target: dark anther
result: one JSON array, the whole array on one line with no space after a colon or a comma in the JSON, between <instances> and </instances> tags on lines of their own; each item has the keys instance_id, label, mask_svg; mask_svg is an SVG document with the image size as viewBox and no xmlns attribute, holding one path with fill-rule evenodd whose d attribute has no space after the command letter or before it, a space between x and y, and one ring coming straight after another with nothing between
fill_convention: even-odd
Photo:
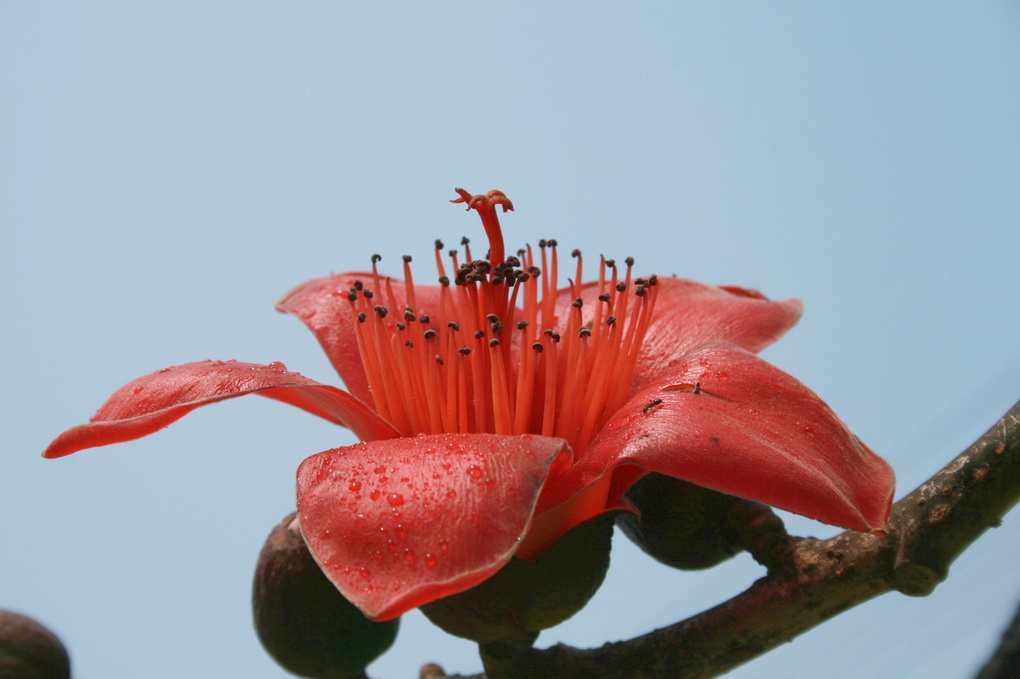
<instances>
[{"instance_id":1,"label":"dark anther","mask_svg":"<svg viewBox=\"0 0 1020 679\"><path fill-rule=\"evenodd\" d=\"M544 351L544 346L540 343L537 342L532 345L532 349L536 351L538 353L542 353L540 352Z\"/></svg>"},{"instance_id":2,"label":"dark anther","mask_svg":"<svg viewBox=\"0 0 1020 679\"><path fill-rule=\"evenodd\" d=\"M461 240L460 243L461 245L465 245L469 244L470 241L468 237L464 236Z\"/></svg>"},{"instance_id":3,"label":"dark anther","mask_svg":"<svg viewBox=\"0 0 1020 679\"><path fill-rule=\"evenodd\" d=\"M576 258L581 256L581 252L579 249L576 249L572 250L571 255L572 257Z\"/></svg>"},{"instance_id":4,"label":"dark anther","mask_svg":"<svg viewBox=\"0 0 1020 679\"><path fill-rule=\"evenodd\" d=\"M530 266L526 271L531 275L537 277L541 274L540 268L536 266Z\"/></svg>"},{"instance_id":5,"label":"dark anther","mask_svg":"<svg viewBox=\"0 0 1020 679\"><path fill-rule=\"evenodd\" d=\"M387 308L381 305L376 305L374 309L378 315L382 318L386 317L388 312Z\"/></svg>"},{"instance_id":6,"label":"dark anther","mask_svg":"<svg viewBox=\"0 0 1020 679\"><path fill-rule=\"evenodd\" d=\"M545 239L541 239L537 242L540 248L544 248L547 246L547 242Z\"/></svg>"},{"instance_id":7,"label":"dark anther","mask_svg":"<svg viewBox=\"0 0 1020 679\"><path fill-rule=\"evenodd\" d=\"M503 324L498 321L491 324L491 329L494 335L500 335L503 328Z\"/></svg>"},{"instance_id":8,"label":"dark anther","mask_svg":"<svg viewBox=\"0 0 1020 679\"><path fill-rule=\"evenodd\" d=\"M556 239L549 239L547 242L550 247L556 247L558 244Z\"/></svg>"},{"instance_id":9,"label":"dark anther","mask_svg":"<svg viewBox=\"0 0 1020 679\"><path fill-rule=\"evenodd\" d=\"M606 320L607 325L613 325L617 320L617 319L614 315L610 315Z\"/></svg>"},{"instance_id":10,"label":"dark anther","mask_svg":"<svg viewBox=\"0 0 1020 679\"><path fill-rule=\"evenodd\" d=\"M530 279L530 275L523 271L519 271L514 275L517 281L522 283L526 282Z\"/></svg>"},{"instance_id":11,"label":"dark anther","mask_svg":"<svg viewBox=\"0 0 1020 679\"><path fill-rule=\"evenodd\" d=\"M634 283L638 286L646 286L648 282L645 278L636 278L635 280L634 278Z\"/></svg>"},{"instance_id":12,"label":"dark anther","mask_svg":"<svg viewBox=\"0 0 1020 679\"><path fill-rule=\"evenodd\" d=\"M439 277L438 282L444 287L448 287L450 284L450 278L444 275Z\"/></svg>"},{"instance_id":13,"label":"dark anther","mask_svg":"<svg viewBox=\"0 0 1020 679\"><path fill-rule=\"evenodd\" d=\"M647 288L647 287L642 285L637 288L634 292L635 295L641 297L645 296Z\"/></svg>"},{"instance_id":14,"label":"dark anther","mask_svg":"<svg viewBox=\"0 0 1020 679\"><path fill-rule=\"evenodd\" d=\"M402 259L404 263L409 263L412 261L412 257L408 255L404 255L403 254Z\"/></svg>"},{"instance_id":15,"label":"dark anther","mask_svg":"<svg viewBox=\"0 0 1020 679\"><path fill-rule=\"evenodd\" d=\"M402 331L406 329L406 325L402 322L398 322L397 321L396 326L398 330Z\"/></svg>"},{"instance_id":16,"label":"dark anther","mask_svg":"<svg viewBox=\"0 0 1020 679\"><path fill-rule=\"evenodd\" d=\"M458 349L458 353L462 354L463 355L468 355L472 352L470 348L466 346L463 346Z\"/></svg>"},{"instance_id":17,"label":"dark anther","mask_svg":"<svg viewBox=\"0 0 1020 679\"><path fill-rule=\"evenodd\" d=\"M622 282L621 282L616 285L616 290L619 292L624 292L626 289L626 283Z\"/></svg>"},{"instance_id":18,"label":"dark anther","mask_svg":"<svg viewBox=\"0 0 1020 679\"><path fill-rule=\"evenodd\" d=\"M611 295L603 293L605 294L600 294L598 298L600 302L609 302L610 300L610 296Z\"/></svg>"},{"instance_id":19,"label":"dark anther","mask_svg":"<svg viewBox=\"0 0 1020 679\"><path fill-rule=\"evenodd\" d=\"M460 327L458 323L451 321L446 325L450 328L455 331L459 331Z\"/></svg>"},{"instance_id":20,"label":"dark anther","mask_svg":"<svg viewBox=\"0 0 1020 679\"><path fill-rule=\"evenodd\" d=\"M405 340L404 345L405 346L409 348L413 348L414 346L413 342L412 341L408 339L409 340Z\"/></svg>"},{"instance_id":21,"label":"dark anther","mask_svg":"<svg viewBox=\"0 0 1020 679\"><path fill-rule=\"evenodd\" d=\"M353 286L355 290L361 291L363 288L363 283L359 280L355 280Z\"/></svg>"},{"instance_id":22,"label":"dark anther","mask_svg":"<svg viewBox=\"0 0 1020 679\"><path fill-rule=\"evenodd\" d=\"M511 255L507 258L505 263L510 267L518 267L521 265L521 261L516 257Z\"/></svg>"},{"instance_id":23,"label":"dark anther","mask_svg":"<svg viewBox=\"0 0 1020 679\"><path fill-rule=\"evenodd\" d=\"M435 239L435 249L438 250L442 250L444 246L443 242L439 239Z\"/></svg>"},{"instance_id":24,"label":"dark anther","mask_svg":"<svg viewBox=\"0 0 1020 679\"><path fill-rule=\"evenodd\" d=\"M418 318L419 322L423 324L429 324L431 320L429 315L425 314L424 314Z\"/></svg>"},{"instance_id":25,"label":"dark anther","mask_svg":"<svg viewBox=\"0 0 1020 679\"><path fill-rule=\"evenodd\" d=\"M498 321L499 317L495 314L494 313L490 313L485 317L490 323L494 323Z\"/></svg>"},{"instance_id":26,"label":"dark anther","mask_svg":"<svg viewBox=\"0 0 1020 679\"><path fill-rule=\"evenodd\" d=\"M611 268L615 268L615 260L613 259L606 259L605 262L606 267Z\"/></svg>"},{"instance_id":27,"label":"dark anther","mask_svg":"<svg viewBox=\"0 0 1020 679\"><path fill-rule=\"evenodd\" d=\"M378 263L382 259L381 255L377 254L372 254L371 259L372 263Z\"/></svg>"},{"instance_id":28,"label":"dark anther","mask_svg":"<svg viewBox=\"0 0 1020 679\"><path fill-rule=\"evenodd\" d=\"M408 322L413 322L416 318L414 311L410 307L406 307L404 311L404 320Z\"/></svg>"},{"instance_id":29,"label":"dark anther","mask_svg":"<svg viewBox=\"0 0 1020 679\"><path fill-rule=\"evenodd\" d=\"M353 289L352 289L347 293L347 297L350 302L355 302L357 299L357 292Z\"/></svg>"},{"instance_id":30,"label":"dark anther","mask_svg":"<svg viewBox=\"0 0 1020 679\"><path fill-rule=\"evenodd\" d=\"M437 364L443 366L445 363L441 356L437 354L435 357Z\"/></svg>"},{"instance_id":31,"label":"dark anther","mask_svg":"<svg viewBox=\"0 0 1020 679\"><path fill-rule=\"evenodd\" d=\"M484 332L481 330L476 330L474 334L474 338L477 339L482 339L484 336Z\"/></svg>"},{"instance_id":32,"label":"dark anther","mask_svg":"<svg viewBox=\"0 0 1020 679\"><path fill-rule=\"evenodd\" d=\"M700 394L702 393L702 389L700 381L699 381L695 383L694 388L692 391L693 394Z\"/></svg>"},{"instance_id":33,"label":"dark anther","mask_svg":"<svg viewBox=\"0 0 1020 679\"><path fill-rule=\"evenodd\" d=\"M581 308L583 305L583 300L579 297L572 302L572 306L576 308Z\"/></svg>"},{"instance_id":34,"label":"dark anther","mask_svg":"<svg viewBox=\"0 0 1020 679\"><path fill-rule=\"evenodd\" d=\"M526 328L529 324L527 320L522 320L517 323L517 329L521 330Z\"/></svg>"},{"instance_id":35,"label":"dark anther","mask_svg":"<svg viewBox=\"0 0 1020 679\"><path fill-rule=\"evenodd\" d=\"M591 327L587 326L583 326L579 329L578 336L579 338L583 338L591 336Z\"/></svg>"},{"instance_id":36,"label":"dark anther","mask_svg":"<svg viewBox=\"0 0 1020 679\"><path fill-rule=\"evenodd\" d=\"M373 291L368 289L364 289L363 294L366 299L371 299L375 296Z\"/></svg>"},{"instance_id":37,"label":"dark anther","mask_svg":"<svg viewBox=\"0 0 1020 679\"><path fill-rule=\"evenodd\" d=\"M494 347L499 346L500 343L498 339L492 339L488 342L490 347Z\"/></svg>"},{"instance_id":38,"label":"dark anther","mask_svg":"<svg viewBox=\"0 0 1020 679\"><path fill-rule=\"evenodd\" d=\"M635 261L633 257L628 257L624 260L628 267L629 267L633 266L634 262Z\"/></svg>"},{"instance_id":39,"label":"dark anther","mask_svg":"<svg viewBox=\"0 0 1020 679\"><path fill-rule=\"evenodd\" d=\"M494 276L490 281L492 285L502 285L505 279L501 276Z\"/></svg>"},{"instance_id":40,"label":"dark anther","mask_svg":"<svg viewBox=\"0 0 1020 679\"><path fill-rule=\"evenodd\" d=\"M554 333L555 332L551 329L547 329L543 331L543 334L548 335L546 336L552 337Z\"/></svg>"},{"instance_id":41,"label":"dark anther","mask_svg":"<svg viewBox=\"0 0 1020 679\"><path fill-rule=\"evenodd\" d=\"M428 329L423 335L426 340L434 339L438 334L436 330L432 329Z\"/></svg>"},{"instance_id":42,"label":"dark anther","mask_svg":"<svg viewBox=\"0 0 1020 679\"><path fill-rule=\"evenodd\" d=\"M367 318L365 313L360 311L357 315L357 320L362 323L365 322L366 318Z\"/></svg>"}]
</instances>

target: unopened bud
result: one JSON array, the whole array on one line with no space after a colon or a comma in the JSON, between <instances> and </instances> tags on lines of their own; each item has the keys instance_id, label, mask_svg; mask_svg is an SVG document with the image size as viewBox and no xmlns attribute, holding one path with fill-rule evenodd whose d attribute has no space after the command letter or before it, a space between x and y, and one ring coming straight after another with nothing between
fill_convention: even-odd
<instances>
[{"instance_id":1,"label":"unopened bud","mask_svg":"<svg viewBox=\"0 0 1020 679\"><path fill-rule=\"evenodd\" d=\"M0 677L7 679L70 679L70 661L66 649L56 635L37 621L23 615L7 611L0 611Z\"/></svg>"},{"instance_id":2,"label":"unopened bud","mask_svg":"<svg viewBox=\"0 0 1020 679\"><path fill-rule=\"evenodd\" d=\"M272 530L260 554L254 578L253 595L254 624L261 642L272 657L287 670L300 676L316 679L352 679L363 674L365 667L392 646L400 619L383 622L371 622L352 604L346 600L322 572L305 545L295 514L291 514Z\"/></svg>"}]
</instances>

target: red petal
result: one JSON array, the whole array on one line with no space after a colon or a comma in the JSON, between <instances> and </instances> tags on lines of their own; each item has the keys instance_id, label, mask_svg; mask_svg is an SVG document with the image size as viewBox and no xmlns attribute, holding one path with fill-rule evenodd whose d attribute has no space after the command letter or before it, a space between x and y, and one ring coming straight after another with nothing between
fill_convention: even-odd
<instances>
[{"instance_id":1,"label":"red petal","mask_svg":"<svg viewBox=\"0 0 1020 679\"><path fill-rule=\"evenodd\" d=\"M252 393L282 401L340 425L350 427L359 438L371 440L397 436L397 432L364 403L336 387L321 384L297 373L287 371L281 364L264 365L231 361L204 361L167 368L132 381L115 392L87 423L69 429L56 438L42 455L48 458L57 458L83 449L136 439L162 429L196 408L211 403Z\"/></svg>"},{"instance_id":2,"label":"red petal","mask_svg":"<svg viewBox=\"0 0 1020 679\"><path fill-rule=\"evenodd\" d=\"M646 336L633 380L634 388L641 388L674 370L669 364L695 348L710 341L724 341L757 353L777 340L800 319L803 304L798 300L771 301L756 291L731 286L719 287L681 278L659 277L654 317ZM574 296L568 288L558 292L557 317L564 323ZM584 310L589 317L593 313L598 291L595 283L583 287Z\"/></svg>"},{"instance_id":3,"label":"red petal","mask_svg":"<svg viewBox=\"0 0 1020 679\"><path fill-rule=\"evenodd\" d=\"M471 587L492 575L510 559L531 522L535 505L554 458L568 450L562 440L531 435L445 434L371 442L327 451L307 459L298 470L298 505L302 530L311 552L337 588L369 617L378 621L393 618L412 608Z\"/></svg>"},{"instance_id":4,"label":"red petal","mask_svg":"<svg viewBox=\"0 0 1020 679\"><path fill-rule=\"evenodd\" d=\"M312 331L350 392L366 403L373 403L361 358L355 332L355 320L346 294L357 279L373 290L371 273L350 272L311 280L297 287L275 304L279 311L297 316ZM438 312L440 286L415 286L416 314ZM392 279L393 299L387 299L381 291L376 291L383 306L393 305L400 311L407 305L407 295L402 281Z\"/></svg>"},{"instance_id":5,"label":"red petal","mask_svg":"<svg viewBox=\"0 0 1020 679\"><path fill-rule=\"evenodd\" d=\"M885 528L894 489L894 473L888 464L858 441L839 418L818 396L792 377L743 349L724 343L710 343L685 356L675 368L670 380L661 380L640 392L612 418L570 473L580 479L627 462L728 494L749 498L831 524L862 531Z\"/></svg>"}]
</instances>

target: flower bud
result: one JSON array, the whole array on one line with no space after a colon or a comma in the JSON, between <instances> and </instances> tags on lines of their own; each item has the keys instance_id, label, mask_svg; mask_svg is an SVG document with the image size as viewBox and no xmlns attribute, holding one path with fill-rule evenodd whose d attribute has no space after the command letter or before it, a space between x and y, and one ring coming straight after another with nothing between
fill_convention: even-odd
<instances>
[{"instance_id":1,"label":"flower bud","mask_svg":"<svg viewBox=\"0 0 1020 679\"><path fill-rule=\"evenodd\" d=\"M0 610L0 677L7 679L69 679L71 675L69 657L65 648L57 636L35 620L16 613Z\"/></svg>"},{"instance_id":2,"label":"flower bud","mask_svg":"<svg viewBox=\"0 0 1020 679\"><path fill-rule=\"evenodd\" d=\"M584 607L600 586L608 569L613 527L613 513L605 513L577 526L561 538L533 561L526 561L515 557L493 576L471 589L421 606L421 611L435 624L448 633L484 644L506 641L533 643L539 631L556 625L569 618Z\"/></svg>"},{"instance_id":3,"label":"flower bud","mask_svg":"<svg viewBox=\"0 0 1020 679\"><path fill-rule=\"evenodd\" d=\"M624 496L640 513L640 518L630 513L621 514L617 519L617 523L627 536L644 551L662 563L681 569L704 569L715 565L742 551L739 532L729 520L731 510L741 499L657 473L650 473L631 487Z\"/></svg>"},{"instance_id":4,"label":"flower bud","mask_svg":"<svg viewBox=\"0 0 1020 679\"><path fill-rule=\"evenodd\" d=\"M379 623L368 620L355 606L346 600L322 572L305 545L295 513L291 514L272 530L259 556L253 587L253 608L256 631L265 649L283 667L294 674L315 679L352 679L361 675L366 666L388 649L396 638L399 619Z\"/></svg>"}]
</instances>

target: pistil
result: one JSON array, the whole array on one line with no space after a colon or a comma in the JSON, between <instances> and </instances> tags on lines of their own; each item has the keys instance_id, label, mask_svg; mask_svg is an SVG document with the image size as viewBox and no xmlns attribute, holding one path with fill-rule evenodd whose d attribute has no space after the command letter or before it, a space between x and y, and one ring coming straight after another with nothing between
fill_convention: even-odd
<instances>
[{"instance_id":1,"label":"pistil","mask_svg":"<svg viewBox=\"0 0 1020 679\"><path fill-rule=\"evenodd\" d=\"M619 407L626 392L617 385L629 383L654 309L656 277L632 280L633 259L628 258L623 282L614 261L601 258L597 280L585 285L581 252L574 250L575 275L565 290L558 290L557 241L541 240L537 256L530 246L507 257L496 209L513 210L512 202L499 190L476 196L458 188L456 201L479 213L489 244L487 260L473 260L465 237L463 263L454 249L444 263L442 241L436 241L435 261L440 287L436 309L420 307L416 297L409 256L403 257L405 308L397 308L393 280L378 274L379 255L373 255L371 281L356 281L347 294L356 323L356 337L376 410L404 435L453 432L532 433L565 438L576 451L583 451L609 415ZM563 318L557 318L557 307L572 298Z\"/></svg>"}]
</instances>

